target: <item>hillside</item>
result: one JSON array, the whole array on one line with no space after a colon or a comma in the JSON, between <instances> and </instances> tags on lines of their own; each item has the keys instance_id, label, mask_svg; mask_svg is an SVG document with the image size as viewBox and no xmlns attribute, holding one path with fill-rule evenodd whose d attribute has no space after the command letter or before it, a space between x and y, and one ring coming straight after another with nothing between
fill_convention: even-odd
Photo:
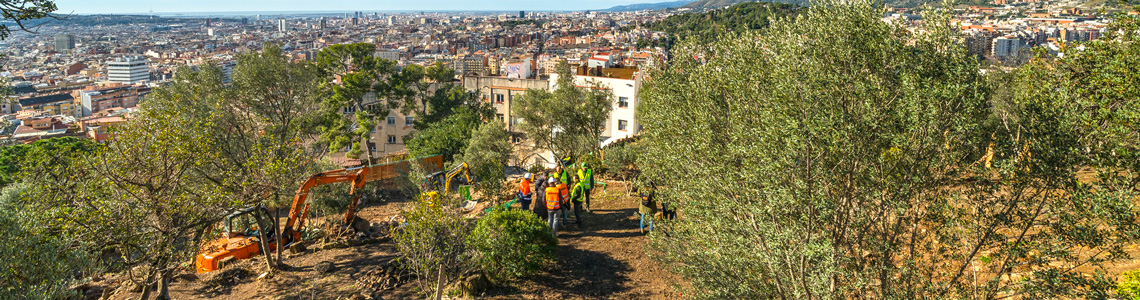
<instances>
[{"instance_id":1,"label":"hillside","mask_svg":"<svg viewBox=\"0 0 1140 300\"><path fill-rule=\"evenodd\" d=\"M649 30L664 31L670 36L671 40L668 44L653 46L664 46L668 48L674 43L690 39L696 39L702 43L710 42L724 33L758 29L766 27L772 19L795 13L801 7L791 4L764 2L752 2L739 4L725 9L719 9L702 13L689 13L671 16L665 19L648 25ZM642 43L653 43L646 41Z\"/></svg>"},{"instance_id":2,"label":"hillside","mask_svg":"<svg viewBox=\"0 0 1140 300\"><path fill-rule=\"evenodd\" d=\"M629 11L652 10L656 10L679 7L694 2L694 0L678 0L680 1L675 1L652 3L641 3L615 6L605 10L607 11Z\"/></svg>"}]
</instances>

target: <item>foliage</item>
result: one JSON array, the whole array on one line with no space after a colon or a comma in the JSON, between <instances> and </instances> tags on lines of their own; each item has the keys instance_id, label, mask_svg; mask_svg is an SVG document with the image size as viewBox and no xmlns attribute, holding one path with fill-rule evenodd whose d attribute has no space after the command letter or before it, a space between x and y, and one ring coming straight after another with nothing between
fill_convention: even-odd
<instances>
[{"instance_id":1,"label":"foliage","mask_svg":"<svg viewBox=\"0 0 1140 300\"><path fill-rule=\"evenodd\" d=\"M978 73L978 65L956 41L954 28L945 15L926 15L926 28L914 32L880 21L879 7L872 2L823 1L792 18L774 21L766 31L741 33L703 48L687 43L669 68L655 73L643 92L639 115L645 126L642 171L662 188L662 201L679 204L687 218L661 226L671 234L650 237L659 257L692 283L691 297L701 299L746 298L921 298L931 295L953 298L998 298L1015 294L1030 298L1101 298L1112 285L1101 271L1103 264L1125 257L1120 247L1140 235L1133 203L1134 187L1121 185L1136 178L1133 172L1102 172L1096 185L1081 183L1076 172L1087 165L1114 171L1136 162L1129 152L1137 139L1131 90L1120 88L1136 86L1134 52L1090 50L1022 71L1012 105L990 105L989 86ZM1021 123L991 121L1003 114L1016 114ZM993 168L984 168L987 149L992 141ZM1134 47L1105 42L1104 48L1127 49ZM1121 174L1127 178L1109 181L1106 174ZM1086 274L1074 271L1078 265L1095 271Z\"/></svg>"},{"instance_id":2,"label":"foliage","mask_svg":"<svg viewBox=\"0 0 1140 300\"><path fill-rule=\"evenodd\" d=\"M1140 270L1133 270L1129 271L1125 271L1120 275L1116 289L1117 295L1128 300L1140 299Z\"/></svg>"},{"instance_id":3,"label":"foliage","mask_svg":"<svg viewBox=\"0 0 1140 300\"><path fill-rule=\"evenodd\" d=\"M608 146L604 150L604 159L602 164L608 172L620 177L629 178L637 177L637 160L643 150L640 143L630 142L623 143L619 142Z\"/></svg>"},{"instance_id":4,"label":"foliage","mask_svg":"<svg viewBox=\"0 0 1140 300\"><path fill-rule=\"evenodd\" d=\"M512 107L514 113L522 120L518 126L535 143L536 148L550 150L557 157L572 156L576 157L586 153L597 152L605 122L608 118L615 99L611 89L596 81L590 80L584 83L585 88L579 88L567 62L559 62L554 91L530 89Z\"/></svg>"},{"instance_id":5,"label":"foliage","mask_svg":"<svg viewBox=\"0 0 1140 300\"><path fill-rule=\"evenodd\" d=\"M94 152L98 146L89 140L72 137L61 137L35 141L30 144L18 144L4 147L0 147L0 186L5 186L13 183L20 179L19 174L26 155L34 155L44 159L43 154L52 152L65 153L88 154ZM56 164L64 164L68 161L48 161L43 163ZM57 156L46 156L49 158L65 159L67 157ZM30 159L34 161L37 159Z\"/></svg>"},{"instance_id":6,"label":"foliage","mask_svg":"<svg viewBox=\"0 0 1140 300\"><path fill-rule=\"evenodd\" d=\"M409 153L416 157L440 154L445 162L452 162L456 157L461 155L467 148L468 141L471 137L472 129L478 127L488 115L488 111L479 111L466 107L460 107L451 115L437 123L429 125L426 129L413 133L407 138L405 143Z\"/></svg>"},{"instance_id":7,"label":"foliage","mask_svg":"<svg viewBox=\"0 0 1140 300\"><path fill-rule=\"evenodd\" d=\"M712 42L722 35L729 32L742 32L756 30L767 27L770 21L788 15L793 15L801 8L794 4L789 4L766 2L748 2L734 5L730 7L702 13L689 13L674 15L648 25L648 29L656 31L665 31L674 42L680 42L690 39L694 39L700 44Z\"/></svg>"},{"instance_id":8,"label":"foliage","mask_svg":"<svg viewBox=\"0 0 1140 300\"><path fill-rule=\"evenodd\" d=\"M459 280L462 275L471 268L468 250L464 242L471 231L470 224L461 217L456 209L457 197L443 197L438 206L430 206L419 200L411 211L402 214L407 217L407 225L393 234L404 265L419 276L420 291L436 291L436 280L442 280L445 284Z\"/></svg>"},{"instance_id":9,"label":"foliage","mask_svg":"<svg viewBox=\"0 0 1140 300\"><path fill-rule=\"evenodd\" d=\"M329 80L336 79L337 83L329 85L332 95L324 99L321 106L325 115L325 124L319 128L321 132L321 141L328 143L328 150L333 153L345 148L351 148L346 155L355 158L368 149L367 144L371 131L377 127L377 119L388 115L392 109L402 106L398 100L408 91L401 89L403 82L394 62L374 57L375 45L364 43L333 45L318 52L315 63L324 78ZM371 165L371 151L368 151L368 161L364 164Z\"/></svg>"},{"instance_id":10,"label":"foliage","mask_svg":"<svg viewBox=\"0 0 1140 300\"><path fill-rule=\"evenodd\" d=\"M509 140L510 136L501 122L491 121L483 124L474 129L468 142L462 160L467 162L479 180L485 182L487 187L501 185L506 179L504 169L513 153L513 146Z\"/></svg>"},{"instance_id":11,"label":"foliage","mask_svg":"<svg viewBox=\"0 0 1140 300\"><path fill-rule=\"evenodd\" d=\"M468 246L474 251L474 259L488 277L497 280L507 280L521 278L538 270L555 259L557 247L557 241L552 235L548 226L532 212L524 210L506 209L508 210L497 209L480 219L467 241Z\"/></svg>"},{"instance_id":12,"label":"foliage","mask_svg":"<svg viewBox=\"0 0 1140 300\"><path fill-rule=\"evenodd\" d=\"M30 25L29 21L45 18L54 18L53 12L57 11L57 7L54 0L4 0L0 2L0 14L5 20L13 22L19 30L30 31L34 26ZM12 30L8 24L0 24L0 39L6 39Z\"/></svg>"},{"instance_id":13,"label":"foliage","mask_svg":"<svg viewBox=\"0 0 1140 300\"><path fill-rule=\"evenodd\" d=\"M0 299L63 299L75 295L68 287L98 270L86 250L70 247L73 236L45 231L44 226L39 226L36 214L21 207L19 199L27 189L26 185L19 184L9 186L0 191L0 257L6 257L0 264Z\"/></svg>"}]
</instances>

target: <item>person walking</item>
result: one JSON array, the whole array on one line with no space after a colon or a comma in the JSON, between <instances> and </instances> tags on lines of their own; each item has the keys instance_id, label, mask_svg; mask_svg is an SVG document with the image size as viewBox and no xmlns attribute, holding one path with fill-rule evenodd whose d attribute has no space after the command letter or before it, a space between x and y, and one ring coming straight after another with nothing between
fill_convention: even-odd
<instances>
[{"instance_id":1,"label":"person walking","mask_svg":"<svg viewBox=\"0 0 1140 300\"><path fill-rule=\"evenodd\" d=\"M522 179L519 184L519 195L518 193L519 202L523 210L529 210L532 200L532 195L533 193L531 185L531 181L532 173L526 173Z\"/></svg>"},{"instance_id":2,"label":"person walking","mask_svg":"<svg viewBox=\"0 0 1140 300\"><path fill-rule=\"evenodd\" d=\"M594 185L594 181L592 173L592 170L586 162L582 162L580 167L578 171L578 182L582 184L584 190L583 193L584 208L586 212L590 212L591 197L592 189Z\"/></svg>"},{"instance_id":3,"label":"person walking","mask_svg":"<svg viewBox=\"0 0 1140 300\"><path fill-rule=\"evenodd\" d=\"M584 225L581 218L581 212L583 209L583 205L586 198L588 194L588 189L585 188L585 182L582 178L578 178L578 183L575 184L570 196L573 208L575 218L575 222L579 229Z\"/></svg>"},{"instance_id":4,"label":"person walking","mask_svg":"<svg viewBox=\"0 0 1140 300\"><path fill-rule=\"evenodd\" d=\"M639 207L640 230L642 234L646 233L646 226L648 223L649 231L653 231L653 218L657 211L656 203L652 192L642 192L640 195L641 201Z\"/></svg>"},{"instance_id":5,"label":"person walking","mask_svg":"<svg viewBox=\"0 0 1140 300\"><path fill-rule=\"evenodd\" d=\"M556 178L549 178L545 193L545 206L547 210L547 214L548 222L554 236L557 237L558 233L559 213L562 209L560 195L560 189L557 187Z\"/></svg>"}]
</instances>

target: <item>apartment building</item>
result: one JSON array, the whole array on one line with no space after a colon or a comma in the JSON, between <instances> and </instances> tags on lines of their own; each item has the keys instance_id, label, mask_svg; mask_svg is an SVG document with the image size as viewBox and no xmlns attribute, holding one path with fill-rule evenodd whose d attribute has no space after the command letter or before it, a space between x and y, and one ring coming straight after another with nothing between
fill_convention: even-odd
<instances>
[{"instance_id":1,"label":"apartment building","mask_svg":"<svg viewBox=\"0 0 1140 300\"><path fill-rule=\"evenodd\" d=\"M121 57L107 63L107 77L110 82L129 84L144 82L150 79L150 72L148 62L145 58L139 57Z\"/></svg>"},{"instance_id":2,"label":"apartment building","mask_svg":"<svg viewBox=\"0 0 1140 300\"><path fill-rule=\"evenodd\" d=\"M45 95L23 98L18 100L20 110L24 110L41 111L49 115L77 116L80 111L75 103L75 98L70 94L65 93Z\"/></svg>"},{"instance_id":3,"label":"apartment building","mask_svg":"<svg viewBox=\"0 0 1140 300\"><path fill-rule=\"evenodd\" d=\"M104 86L89 86L82 90L76 92L80 111L78 116L82 117L91 116L97 112L116 107L125 108L135 107L150 90L149 87L141 85L127 85L116 83L112 83Z\"/></svg>"}]
</instances>

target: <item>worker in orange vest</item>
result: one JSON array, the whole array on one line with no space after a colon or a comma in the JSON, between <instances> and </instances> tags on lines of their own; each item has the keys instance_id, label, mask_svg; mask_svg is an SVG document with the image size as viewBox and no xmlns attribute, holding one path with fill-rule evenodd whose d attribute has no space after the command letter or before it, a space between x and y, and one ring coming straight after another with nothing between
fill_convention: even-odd
<instances>
[{"instance_id":1,"label":"worker in orange vest","mask_svg":"<svg viewBox=\"0 0 1140 300\"><path fill-rule=\"evenodd\" d=\"M530 173L526 173L522 179L519 184L519 195L518 193L519 202L523 210L529 210L532 202L531 175Z\"/></svg>"},{"instance_id":2,"label":"worker in orange vest","mask_svg":"<svg viewBox=\"0 0 1140 300\"><path fill-rule=\"evenodd\" d=\"M557 179L551 177L548 182L547 187L544 194L548 216L548 221L554 236L558 236L557 231L559 222L559 214L562 209L560 192L562 191L559 189Z\"/></svg>"},{"instance_id":3,"label":"worker in orange vest","mask_svg":"<svg viewBox=\"0 0 1140 300\"><path fill-rule=\"evenodd\" d=\"M559 190L559 198L561 202L562 214L562 219L565 223L568 217L568 213L571 208L570 197L570 192L567 184L570 180L570 178L560 176L560 182L556 185Z\"/></svg>"}]
</instances>

